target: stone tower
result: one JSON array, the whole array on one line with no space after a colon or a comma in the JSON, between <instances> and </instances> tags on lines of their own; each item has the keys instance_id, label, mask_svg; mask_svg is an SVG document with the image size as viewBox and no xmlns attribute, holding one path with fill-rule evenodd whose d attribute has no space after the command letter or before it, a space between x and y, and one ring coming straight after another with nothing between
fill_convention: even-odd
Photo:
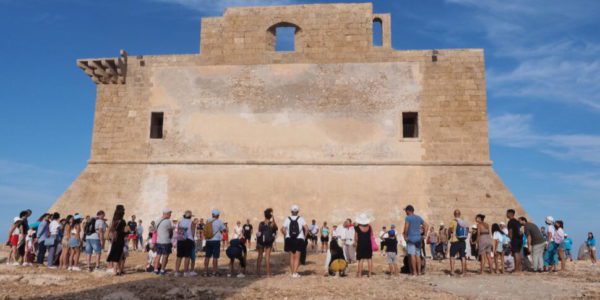
<instances>
[{"instance_id":1,"label":"stone tower","mask_svg":"<svg viewBox=\"0 0 600 300\"><path fill-rule=\"evenodd\" d=\"M373 14L371 4L325 4L313 5L229 8L222 17L204 18L201 25L201 49L200 54L148 56L129 56L123 51L121 57L78 60L78 64L98 85L91 157L85 170L53 206L53 210L91 214L102 208L112 214L115 204L124 204L128 215L134 213L144 220L155 219L166 205L178 214L189 208L199 217L208 217L211 208L221 208L224 220L261 220L264 208L273 207L278 220L287 215L291 204L300 204L302 216L337 223L360 212L370 213L378 224L402 223L404 206L414 204L417 213L432 222L449 221L453 208L460 208L470 221L480 212L490 216L490 221L499 221L508 207L524 213L520 205L492 169L489 153L484 58L482 49L396 51L391 46L390 14ZM280 28L291 28L294 51L276 51ZM381 43L374 41L374 25L381 29Z\"/></svg>"}]
</instances>

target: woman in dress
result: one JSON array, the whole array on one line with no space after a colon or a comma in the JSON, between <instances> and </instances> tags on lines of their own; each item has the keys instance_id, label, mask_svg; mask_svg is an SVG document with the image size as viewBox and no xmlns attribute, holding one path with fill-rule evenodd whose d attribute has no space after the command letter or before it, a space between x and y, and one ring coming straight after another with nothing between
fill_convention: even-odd
<instances>
[{"instance_id":1,"label":"woman in dress","mask_svg":"<svg viewBox=\"0 0 600 300\"><path fill-rule=\"evenodd\" d=\"M488 263L489 271L490 275L492 272L492 260L491 255L493 248L493 244L491 235L490 231L490 227L488 223L484 222L485 215L479 214L476 216L477 228L477 236L478 252L480 259L480 274L483 274L483 270L486 262Z\"/></svg>"},{"instance_id":2,"label":"woman in dress","mask_svg":"<svg viewBox=\"0 0 600 300\"><path fill-rule=\"evenodd\" d=\"M596 264L596 242L594 236L592 232L589 232L588 235L588 239L587 237L586 243L592 264Z\"/></svg>"},{"instance_id":3,"label":"woman in dress","mask_svg":"<svg viewBox=\"0 0 600 300\"><path fill-rule=\"evenodd\" d=\"M273 216L273 208L267 208L264 212L265 219L259 223L258 230L256 234L257 238L257 245L256 249L258 253L256 272L259 277L260 275L261 266L263 255L263 253L265 257L266 269L266 273L268 277L271 277L272 275L270 267L270 260L271 254L276 237L276 233L278 229Z\"/></svg>"},{"instance_id":4,"label":"woman in dress","mask_svg":"<svg viewBox=\"0 0 600 300\"><path fill-rule=\"evenodd\" d=\"M320 236L321 244L321 252L326 254L329 243L329 240L330 230L327 224L327 222L324 222L322 227L320 231L321 231L321 238Z\"/></svg>"},{"instance_id":5,"label":"woman in dress","mask_svg":"<svg viewBox=\"0 0 600 300\"><path fill-rule=\"evenodd\" d=\"M124 220L125 210L123 205L117 205L115 210L110 228L109 237L111 240L111 248L107 260L109 266L108 272L114 272L118 276L123 275L124 258L125 260L124 249L126 245L125 240L126 237L129 232L129 228Z\"/></svg>"},{"instance_id":6,"label":"woman in dress","mask_svg":"<svg viewBox=\"0 0 600 300\"><path fill-rule=\"evenodd\" d=\"M69 240L71 236L71 228L73 224L73 215L68 215L65 220L65 223L63 227L63 237L61 242L62 248L61 255L59 261L59 269L70 269L69 261L70 253Z\"/></svg>"},{"instance_id":7,"label":"woman in dress","mask_svg":"<svg viewBox=\"0 0 600 300\"><path fill-rule=\"evenodd\" d=\"M370 221L368 216L363 213L356 219L357 224L355 228L355 232L354 241L356 249L357 261L358 259L357 277L362 277L363 261L367 259L368 267L368 277L372 276L372 256L373 252L372 239L372 233L373 235L372 227L369 225Z\"/></svg>"},{"instance_id":8,"label":"woman in dress","mask_svg":"<svg viewBox=\"0 0 600 300\"><path fill-rule=\"evenodd\" d=\"M82 271L79 267L79 261L81 249L82 242L81 241L81 225L83 218L79 214L75 214L73 218L72 224L70 227L70 237L68 240L70 256L67 256L69 261L68 260L70 270L75 271Z\"/></svg>"}]
</instances>

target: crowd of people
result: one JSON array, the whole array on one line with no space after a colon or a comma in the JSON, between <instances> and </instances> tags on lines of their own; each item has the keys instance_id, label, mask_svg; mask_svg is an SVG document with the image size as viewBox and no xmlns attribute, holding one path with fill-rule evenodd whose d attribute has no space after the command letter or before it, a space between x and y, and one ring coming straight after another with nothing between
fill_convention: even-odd
<instances>
[{"instance_id":1,"label":"crowd of people","mask_svg":"<svg viewBox=\"0 0 600 300\"><path fill-rule=\"evenodd\" d=\"M567 270L567 262L573 260L571 252L573 242L564 231L564 222L548 216L543 227L538 227L523 216L517 217L515 211L509 208L506 213L507 222L489 224L483 214L477 214L471 227L459 209L455 210L447 227L442 222L437 230L415 213L415 209L411 204L404 209L406 216L401 230L394 225L384 226L376 235L368 214L359 214L353 222L349 217L342 224L329 227L326 221L320 227L314 219L308 224L300 214L300 207L294 204L280 228L276 223L273 209L267 208L263 213L264 217L255 230L249 219L243 224L237 220L230 240L228 223L224 222L218 209L213 209L207 219L197 218L187 209L180 220L174 219L169 208L164 209L160 218L153 220L145 229L141 220L132 215L129 221L125 220L125 207L117 204L112 219L108 220L102 210L92 217L76 213L63 218L59 212L45 213L30 225L31 210L22 211L14 220L9 230L7 245L11 249L6 264L12 266L46 266L50 269L81 271L83 267L92 272L101 270L102 253L107 249L106 272L119 276L124 274L126 261L130 251L146 251L148 259L146 270L159 276L167 274L170 256L175 253L174 277L197 277L196 258L204 252L203 276L222 276L217 266L222 251L230 261L227 276L245 277L247 273L247 254L254 240L257 254L255 275L261 276L263 269L266 276L272 276L271 259L279 233L283 236L285 252L289 253L289 272L293 278L301 277L299 269L306 261L307 252L325 253L325 276L345 276L349 265L356 263L356 277L373 275L373 255L379 253L384 256L391 276L405 273L417 276L425 273L427 247L433 260L449 260L448 274L463 276L467 271L467 259L471 258L480 261L479 273L532 272L554 272ZM591 231L584 243L592 263L596 264L596 242ZM83 252L85 260L82 266L80 257ZM460 262L460 272L455 266L456 262ZM236 272L236 261L240 264Z\"/></svg>"}]
</instances>

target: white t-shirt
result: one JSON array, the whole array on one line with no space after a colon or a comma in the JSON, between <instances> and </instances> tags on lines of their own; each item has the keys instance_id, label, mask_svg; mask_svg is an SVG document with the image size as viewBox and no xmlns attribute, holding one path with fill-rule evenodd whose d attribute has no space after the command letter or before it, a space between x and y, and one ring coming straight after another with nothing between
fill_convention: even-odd
<instances>
[{"instance_id":1,"label":"white t-shirt","mask_svg":"<svg viewBox=\"0 0 600 300\"><path fill-rule=\"evenodd\" d=\"M345 244L348 245L353 245L354 241L355 230L354 227L351 226L351 227L341 229L343 230L341 236L344 241Z\"/></svg>"},{"instance_id":2,"label":"white t-shirt","mask_svg":"<svg viewBox=\"0 0 600 300\"><path fill-rule=\"evenodd\" d=\"M51 221L51 222L49 226L50 235L57 235L59 231L60 225L60 223L56 220Z\"/></svg>"},{"instance_id":3,"label":"white t-shirt","mask_svg":"<svg viewBox=\"0 0 600 300\"><path fill-rule=\"evenodd\" d=\"M556 231L555 227L553 226L555 225L548 225L547 229L547 233L548 239L554 240L552 239L554 239L554 235Z\"/></svg>"},{"instance_id":4,"label":"white t-shirt","mask_svg":"<svg viewBox=\"0 0 600 300\"><path fill-rule=\"evenodd\" d=\"M173 225L171 220L169 219L161 219L157 221L156 220L157 228L157 243L160 244L169 244L172 242L170 237L169 236L170 231L173 229Z\"/></svg>"},{"instance_id":5,"label":"white t-shirt","mask_svg":"<svg viewBox=\"0 0 600 300\"><path fill-rule=\"evenodd\" d=\"M562 244L564 240L564 231L562 228L558 228L553 235L553 241L557 244Z\"/></svg>"},{"instance_id":6,"label":"white t-shirt","mask_svg":"<svg viewBox=\"0 0 600 300\"><path fill-rule=\"evenodd\" d=\"M293 220L297 220L299 226L300 232L298 236L298 239L305 239L305 235L303 231L303 227L307 224L306 223L303 217L299 216L291 216L287 218L286 218L284 222L283 227L286 229L286 233L285 238L289 238L290 237L289 233L289 229L290 223L291 223L290 218Z\"/></svg>"},{"instance_id":7,"label":"white t-shirt","mask_svg":"<svg viewBox=\"0 0 600 300\"><path fill-rule=\"evenodd\" d=\"M184 234L184 239L190 240L194 240L194 235L193 237L192 230L193 224L191 219L187 219L183 218L178 224L178 228L183 228L185 233Z\"/></svg>"},{"instance_id":8,"label":"white t-shirt","mask_svg":"<svg viewBox=\"0 0 600 300\"><path fill-rule=\"evenodd\" d=\"M232 238L234 239L238 239L242 237L242 227L240 226L236 226L235 228L234 226L233 234Z\"/></svg>"},{"instance_id":9,"label":"white t-shirt","mask_svg":"<svg viewBox=\"0 0 600 300\"><path fill-rule=\"evenodd\" d=\"M319 229L318 225L314 224L311 224L310 228L309 229L312 235L317 236L319 231Z\"/></svg>"}]
</instances>

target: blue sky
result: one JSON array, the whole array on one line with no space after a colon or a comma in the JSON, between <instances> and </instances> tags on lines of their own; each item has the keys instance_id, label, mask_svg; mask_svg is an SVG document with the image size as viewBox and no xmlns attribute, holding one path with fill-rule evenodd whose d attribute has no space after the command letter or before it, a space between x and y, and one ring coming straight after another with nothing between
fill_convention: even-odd
<instances>
[{"instance_id":1,"label":"blue sky","mask_svg":"<svg viewBox=\"0 0 600 300\"><path fill-rule=\"evenodd\" d=\"M547 214L564 219L567 231L580 242L587 231L592 230L600 234L600 134L600 17L600 1L504 0L440 0L420 1L374 1L375 12L392 13L393 48L400 49L484 48L486 57L488 100L492 158L495 168L509 188L538 222ZM255 0L130 0L124 1L62 0L0 0L0 49L3 59L0 75L0 205L0 226L8 226L9 220L23 208L32 208L36 217L54 201L82 171L89 157L95 100L95 85L75 64L76 58L117 56L121 48L132 54L160 54L197 53L199 48L199 21L201 17L220 15L226 6L313 3L337 1Z\"/></svg>"}]
</instances>

